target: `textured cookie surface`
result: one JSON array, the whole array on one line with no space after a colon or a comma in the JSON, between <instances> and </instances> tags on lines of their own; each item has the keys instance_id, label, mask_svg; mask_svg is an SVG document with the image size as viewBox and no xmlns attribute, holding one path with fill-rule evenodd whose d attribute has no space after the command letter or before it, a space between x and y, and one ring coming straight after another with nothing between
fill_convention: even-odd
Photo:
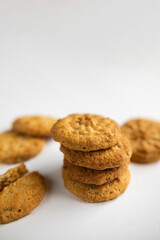
<instances>
[{"instance_id":1,"label":"textured cookie surface","mask_svg":"<svg viewBox=\"0 0 160 240\"><path fill-rule=\"evenodd\" d=\"M142 119L134 119L130 121L129 121L122 126L122 130L123 134L127 136L131 141L133 148L133 154L131 159L132 161L141 162L150 162L157 161L160 157L160 123L154 121Z\"/></svg>"},{"instance_id":2,"label":"textured cookie surface","mask_svg":"<svg viewBox=\"0 0 160 240\"><path fill-rule=\"evenodd\" d=\"M61 145L60 149L64 154L66 159L71 163L78 166L90 168L90 169L103 170L107 168L112 168L119 167L123 165L127 164L130 162L130 158L132 154L132 147L130 142L127 137L121 136L118 143L112 147L104 150L102 150L87 152L77 151L68 149L62 145Z\"/></svg>"},{"instance_id":3,"label":"textured cookie surface","mask_svg":"<svg viewBox=\"0 0 160 240\"><path fill-rule=\"evenodd\" d=\"M24 161L29 159L33 157L39 153L42 149L44 145L45 142L44 139L31 137L23 135L17 133L12 131L8 131L0 134L0 162L5 163L16 163Z\"/></svg>"},{"instance_id":4,"label":"textured cookie surface","mask_svg":"<svg viewBox=\"0 0 160 240\"><path fill-rule=\"evenodd\" d=\"M71 192L78 197L88 202L98 202L105 201L113 199L117 197L122 193L124 192L128 185L130 180L130 174L128 168L122 175L111 182L99 186L95 185L84 184L70 178L64 168L63 167L62 173L65 187Z\"/></svg>"},{"instance_id":5,"label":"textured cookie surface","mask_svg":"<svg viewBox=\"0 0 160 240\"><path fill-rule=\"evenodd\" d=\"M77 166L70 163L66 160L64 158L64 163L63 167L71 179L77 180L77 181L82 183L89 184L101 185L105 183L113 181L116 178L123 174L126 170L128 166L127 164L117 168L108 169L104 170L95 170Z\"/></svg>"},{"instance_id":6,"label":"textured cookie surface","mask_svg":"<svg viewBox=\"0 0 160 240\"><path fill-rule=\"evenodd\" d=\"M2 175L0 175L0 191L6 186L7 186L18 179L19 178L23 176L24 174L28 172L28 171L25 166L24 164L20 164L20 165L14 168L10 169L5 173Z\"/></svg>"},{"instance_id":7,"label":"textured cookie surface","mask_svg":"<svg viewBox=\"0 0 160 240\"><path fill-rule=\"evenodd\" d=\"M38 206L43 198L46 191L46 189L43 177L38 173L36 172L32 172L20 178L16 181L3 189L0 193L0 223L2 224L11 222L17 220L26 215L30 213L34 208Z\"/></svg>"},{"instance_id":8,"label":"textured cookie surface","mask_svg":"<svg viewBox=\"0 0 160 240\"><path fill-rule=\"evenodd\" d=\"M109 147L113 146L118 142L120 135L121 130L118 124L112 120L111 119L102 117L103 116L88 114L72 114L65 118L58 120L51 130L52 136L54 140L59 142L67 148L82 151L90 151L109 148Z\"/></svg>"},{"instance_id":9,"label":"textured cookie surface","mask_svg":"<svg viewBox=\"0 0 160 240\"><path fill-rule=\"evenodd\" d=\"M14 121L13 125L13 129L18 132L24 134L31 136L38 137L47 137L51 136L51 134L50 132L52 127L55 123L57 121L55 118L39 116L25 116L27 117L18 118L18 119Z\"/></svg>"}]
</instances>

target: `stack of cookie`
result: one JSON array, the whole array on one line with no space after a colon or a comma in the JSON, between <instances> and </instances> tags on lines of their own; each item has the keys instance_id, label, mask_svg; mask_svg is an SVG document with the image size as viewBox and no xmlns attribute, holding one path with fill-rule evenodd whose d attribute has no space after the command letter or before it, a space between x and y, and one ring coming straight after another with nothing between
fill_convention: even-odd
<instances>
[{"instance_id":1,"label":"stack of cookie","mask_svg":"<svg viewBox=\"0 0 160 240\"><path fill-rule=\"evenodd\" d=\"M62 174L65 187L71 192L83 200L90 202L100 202L116 198L125 191L129 183L130 177L128 166L132 152L132 147L128 139L122 135L119 125L111 119L102 117L103 116L88 114L72 114L65 118L58 120L56 124L53 127L51 131L53 139L61 143L60 149L64 154L64 164L62 170Z\"/></svg>"}]
</instances>

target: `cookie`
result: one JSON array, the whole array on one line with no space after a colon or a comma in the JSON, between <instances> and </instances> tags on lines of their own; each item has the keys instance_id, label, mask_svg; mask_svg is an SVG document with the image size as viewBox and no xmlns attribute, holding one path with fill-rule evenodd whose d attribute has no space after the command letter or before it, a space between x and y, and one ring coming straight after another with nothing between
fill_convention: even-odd
<instances>
[{"instance_id":1,"label":"cookie","mask_svg":"<svg viewBox=\"0 0 160 240\"><path fill-rule=\"evenodd\" d=\"M43 147L45 142L44 139L40 138L29 137L29 136L19 134L13 131L7 131L9 132L4 132L0 134L0 162L3 163L15 163L22 162L31 158L35 156L41 151Z\"/></svg>"},{"instance_id":2,"label":"cookie","mask_svg":"<svg viewBox=\"0 0 160 240\"><path fill-rule=\"evenodd\" d=\"M52 126L54 125L57 120L55 118L40 116L27 116L25 117L19 118L14 121L13 124L13 130L14 130L19 133L25 134L30 136L39 137L50 137L51 135L50 131L51 131Z\"/></svg>"},{"instance_id":3,"label":"cookie","mask_svg":"<svg viewBox=\"0 0 160 240\"><path fill-rule=\"evenodd\" d=\"M64 158L64 163L63 167L67 173L70 178L82 183L89 184L101 185L105 183L113 181L116 178L123 174L126 170L128 166L127 164L122 166L118 168L109 169L101 170L95 170L87 168L77 166L70 163L65 159Z\"/></svg>"},{"instance_id":4,"label":"cookie","mask_svg":"<svg viewBox=\"0 0 160 240\"><path fill-rule=\"evenodd\" d=\"M134 162L139 163L150 163L158 161L160 158L160 154L154 154L150 153L152 154L146 154L148 155L141 153L133 153L131 160Z\"/></svg>"},{"instance_id":5,"label":"cookie","mask_svg":"<svg viewBox=\"0 0 160 240\"><path fill-rule=\"evenodd\" d=\"M124 192L128 185L130 180L130 174L128 168L122 175L111 182L99 186L95 185L92 185L81 183L75 180L71 179L64 168L63 167L62 174L64 181L64 186L71 192L78 197L88 202L100 202L109 200L113 199L117 197Z\"/></svg>"},{"instance_id":6,"label":"cookie","mask_svg":"<svg viewBox=\"0 0 160 240\"><path fill-rule=\"evenodd\" d=\"M153 121L144 119L134 119L127 122L122 126L122 130L123 134L127 136L130 140L132 144L133 148L133 154L131 160L135 162L138 162L147 163L156 161L160 159L160 123L158 122Z\"/></svg>"},{"instance_id":7,"label":"cookie","mask_svg":"<svg viewBox=\"0 0 160 240\"><path fill-rule=\"evenodd\" d=\"M129 164L131 155L132 155L132 147L130 141L125 137L121 135L121 136L118 143L112 147L104 150L102 150L87 152L78 151L67 149L65 146L61 145L60 149L64 154L65 158L71 163L75 165L92 169L101 170L103 170L107 168L112 168L119 167L123 165Z\"/></svg>"},{"instance_id":8,"label":"cookie","mask_svg":"<svg viewBox=\"0 0 160 240\"><path fill-rule=\"evenodd\" d=\"M43 198L45 194L46 190L46 188L43 177L38 173L36 172L32 172L20 178L16 181L3 189L0 193L0 223L2 224L11 222L17 220L30 213L33 209L39 205Z\"/></svg>"},{"instance_id":9,"label":"cookie","mask_svg":"<svg viewBox=\"0 0 160 240\"><path fill-rule=\"evenodd\" d=\"M5 173L2 175L0 175L0 191L6 186L7 186L18 179L19 178L23 176L24 174L28 172L28 171L25 166L24 164L20 164L20 165L14 168L10 169Z\"/></svg>"},{"instance_id":10,"label":"cookie","mask_svg":"<svg viewBox=\"0 0 160 240\"><path fill-rule=\"evenodd\" d=\"M112 120L99 115L85 114L73 114L71 115L70 115L65 118L58 120L52 128L51 133L54 140L59 142L67 148L70 149L88 152L89 151L104 149L114 146L118 141L120 137L121 130L118 124Z\"/></svg>"}]
</instances>

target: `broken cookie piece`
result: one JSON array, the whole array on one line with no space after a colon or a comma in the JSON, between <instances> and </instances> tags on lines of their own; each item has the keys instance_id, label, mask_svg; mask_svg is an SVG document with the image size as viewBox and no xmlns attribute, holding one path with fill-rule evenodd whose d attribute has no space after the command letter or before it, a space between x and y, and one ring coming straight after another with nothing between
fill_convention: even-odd
<instances>
[{"instance_id":1,"label":"broken cookie piece","mask_svg":"<svg viewBox=\"0 0 160 240\"><path fill-rule=\"evenodd\" d=\"M17 220L30 213L33 209L39 205L43 198L45 194L46 190L46 186L44 180L44 178L37 172L31 172L26 175L21 177L20 174L18 179L11 183L0 191L0 224L3 224L11 222ZM11 181L8 176L8 182L12 182ZM19 169L24 167L20 165ZM13 169L12 169L8 171L8 172L12 170L13 172Z\"/></svg>"},{"instance_id":2,"label":"broken cookie piece","mask_svg":"<svg viewBox=\"0 0 160 240\"><path fill-rule=\"evenodd\" d=\"M5 173L1 175L0 176L0 191L6 186L7 186L15 181L19 178L23 176L24 174L28 172L28 170L26 168L25 164L21 164L16 167L11 169L10 169Z\"/></svg>"}]
</instances>

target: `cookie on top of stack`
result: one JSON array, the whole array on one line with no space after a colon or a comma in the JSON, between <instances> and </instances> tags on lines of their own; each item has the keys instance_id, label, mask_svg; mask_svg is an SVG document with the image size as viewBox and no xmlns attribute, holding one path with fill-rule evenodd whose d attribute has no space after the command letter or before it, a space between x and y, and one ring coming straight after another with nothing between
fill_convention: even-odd
<instances>
[{"instance_id":1,"label":"cookie on top of stack","mask_svg":"<svg viewBox=\"0 0 160 240\"><path fill-rule=\"evenodd\" d=\"M85 114L72 114L63 119L59 119L52 128L51 133L54 140L60 142L61 144L60 150L64 153L64 162L62 170L62 175L65 187L71 192L80 198L88 202L97 202L106 201L117 197L125 191L129 183L130 175L128 167L132 153L132 147L128 139L121 134L121 129L117 123L109 118L105 118L99 115Z\"/></svg>"}]
</instances>

